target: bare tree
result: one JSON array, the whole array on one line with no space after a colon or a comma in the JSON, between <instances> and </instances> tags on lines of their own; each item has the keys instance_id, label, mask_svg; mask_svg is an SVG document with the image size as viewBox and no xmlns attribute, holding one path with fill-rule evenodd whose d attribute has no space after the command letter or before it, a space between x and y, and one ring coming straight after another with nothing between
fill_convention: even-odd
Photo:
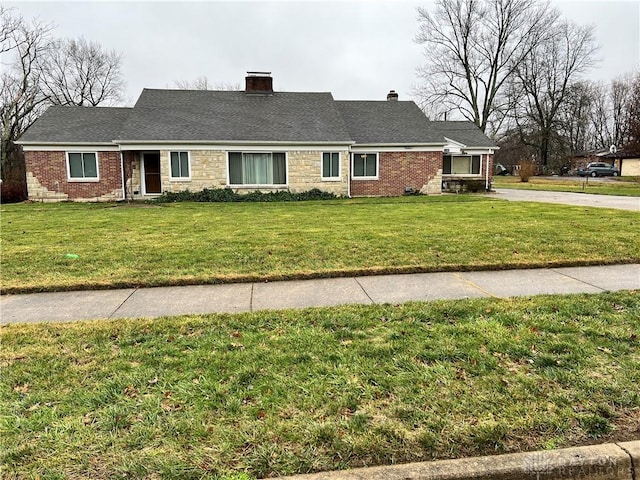
<instances>
[{"instance_id":1,"label":"bare tree","mask_svg":"<svg viewBox=\"0 0 640 480\"><path fill-rule=\"evenodd\" d=\"M592 94L592 105L590 113L591 148L608 148L611 144L611 133L610 129L611 119L611 115L610 106L608 100L608 90L606 86L602 84L593 85Z\"/></svg>"},{"instance_id":2,"label":"bare tree","mask_svg":"<svg viewBox=\"0 0 640 480\"><path fill-rule=\"evenodd\" d=\"M557 137L561 119L560 111L567 97L572 83L578 80L580 75L595 64L594 54L597 50L591 26L579 26L567 20L549 28L547 37L529 53L516 69L511 92L515 99L514 119L523 131L534 129L537 133L536 145L542 166L548 166L552 143Z\"/></svg>"},{"instance_id":3,"label":"bare tree","mask_svg":"<svg viewBox=\"0 0 640 480\"><path fill-rule=\"evenodd\" d=\"M628 106L628 121L627 128L628 136L624 146L626 152L631 153L640 154L640 72L637 72L632 79L630 96Z\"/></svg>"},{"instance_id":4,"label":"bare tree","mask_svg":"<svg viewBox=\"0 0 640 480\"><path fill-rule=\"evenodd\" d=\"M41 92L37 64L40 58L48 54L50 47L50 34L52 26L35 20L27 22L10 9L0 9L1 34L2 72L0 76L0 115L1 125L0 140L2 180L7 184L3 186L3 195L10 189L21 189L24 194L23 180L24 174L23 162L20 149L13 143L38 117L44 109L46 100Z\"/></svg>"},{"instance_id":5,"label":"bare tree","mask_svg":"<svg viewBox=\"0 0 640 480\"><path fill-rule=\"evenodd\" d=\"M175 88L183 90L216 90L239 91L243 90L240 84L223 83L221 82L211 83L206 76L198 76L194 81L183 80L175 81L174 84Z\"/></svg>"},{"instance_id":6,"label":"bare tree","mask_svg":"<svg viewBox=\"0 0 640 480\"><path fill-rule=\"evenodd\" d=\"M424 83L416 92L422 108L433 118L449 111L456 111L475 123L482 131L486 131L490 120L505 118L496 114L508 108L502 93L507 80L545 35L545 30L557 20L558 12L550 7L548 2L537 0L437 0L435 11L431 13L422 8L418 8L420 27L415 41L425 46L424 54L428 64L418 72Z\"/></svg>"},{"instance_id":7,"label":"bare tree","mask_svg":"<svg viewBox=\"0 0 640 480\"><path fill-rule=\"evenodd\" d=\"M622 146L627 140L628 136L629 118L629 106L632 94L632 86L633 78L630 76L623 76L614 80L611 85L610 98L612 114L611 145Z\"/></svg>"},{"instance_id":8,"label":"bare tree","mask_svg":"<svg viewBox=\"0 0 640 480\"><path fill-rule=\"evenodd\" d=\"M574 154L578 152L583 152L590 148L592 140L591 127L592 111L594 103L594 86L588 81L576 82L569 86L563 105L561 105L559 113L559 127L561 134L564 138L570 154Z\"/></svg>"},{"instance_id":9,"label":"bare tree","mask_svg":"<svg viewBox=\"0 0 640 480\"><path fill-rule=\"evenodd\" d=\"M120 102L124 85L121 71L122 55L113 50L109 51L104 50L98 43L88 41L82 38L76 39L66 39L56 41L49 55L42 58L39 64L42 92L51 104L85 106L111 105Z\"/></svg>"}]
</instances>

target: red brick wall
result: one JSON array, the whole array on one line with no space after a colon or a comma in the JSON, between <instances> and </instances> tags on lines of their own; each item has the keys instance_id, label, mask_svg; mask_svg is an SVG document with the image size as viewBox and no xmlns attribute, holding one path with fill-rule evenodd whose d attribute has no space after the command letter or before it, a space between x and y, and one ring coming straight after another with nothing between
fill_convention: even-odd
<instances>
[{"instance_id":1,"label":"red brick wall","mask_svg":"<svg viewBox=\"0 0 640 480\"><path fill-rule=\"evenodd\" d=\"M122 188L122 182L120 152L114 151L98 151L99 182L69 182L67 178L66 151L26 151L25 155L26 171L36 177L42 186L46 187L50 192L62 192L67 194L70 200L77 199L98 197L109 194L114 190Z\"/></svg>"},{"instance_id":2,"label":"red brick wall","mask_svg":"<svg viewBox=\"0 0 640 480\"><path fill-rule=\"evenodd\" d=\"M442 152L420 152L407 151L403 152L379 152L379 171L378 180L363 180L351 179L351 196L399 196L405 194L405 187L409 187L418 192L442 167Z\"/></svg>"},{"instance_id":3,"label":"red brick wall","mask_svg":"<svg viewBox=\"0 0 640 480\"><path fill-rule=\"evenodd\" d=\"M489 163L489 184L491 184L494 171L494 156L493 154L489 154L487 155L482 155L483 167L486 169L486 164L483 162L488 161ZM486 172L486 170L482 172L481 172L484 179Z\"/></svg>"}]
</instances>

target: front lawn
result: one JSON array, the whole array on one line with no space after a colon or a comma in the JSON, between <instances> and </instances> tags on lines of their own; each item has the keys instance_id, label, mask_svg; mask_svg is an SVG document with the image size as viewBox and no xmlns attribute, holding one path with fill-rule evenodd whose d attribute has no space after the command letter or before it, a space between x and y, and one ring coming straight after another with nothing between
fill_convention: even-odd
<instances>
[{"instance_id":1,"label":"front lawn","mask_svg":"<svg viewBox=\"0 0 640 480\"><path fill-rule=\"evenodd\" d=\"M444 196L275 203L147 204L37 204L1 205L0 210L2 250L2 292L10 292L268 280L382 273L530 267L635 262L640 261L640 215L633 212L543 204L506 202L485 197Z\"/></svg>"},{"instance_id":2,"label":"front lawn","mask_svg":"<svg viewBox=\"0 0 640 480\"><path fill-rule=\"evenodd\" d=\"M365 466L561 447L583 443L640 439L640 291L589 295L553 296L499 300L491 299L261 312L236 315L211 315L141 320L94 321L69 324L12 325L1 327L0 375L0 471L3 479L36 478L159 478L192 479L249 478Z\"/></svg>"},{"instance_id":3,"label":"front lawn","mask_svg":"<svg viewBox=\"0 0 640 480\"><path fill-rule=\"evenodd\" d=\"M508 176L504 177L493 177L493 188L513 188L531 190L554 191L585 193L607 195L632 196L636 196L640 197L640 183L637 177L620 177L606 181L595 180L588 177L580 178L564 178L560 177L551 179L549 178L531 177L528 182L521 182L519 176Z\"/></svg>"}]
</instances>

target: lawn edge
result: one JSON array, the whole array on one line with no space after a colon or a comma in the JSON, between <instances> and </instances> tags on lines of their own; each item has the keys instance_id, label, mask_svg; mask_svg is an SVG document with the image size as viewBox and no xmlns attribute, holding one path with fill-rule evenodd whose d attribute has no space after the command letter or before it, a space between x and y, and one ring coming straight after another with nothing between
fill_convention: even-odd
<instances>
[{"instance_id":1,"label":"lawn edge","mask_svg":"<svg viewBox=\"0 0 640 480\"><path fill-rule=\"evenodd\" d=\"M8 287L0 286L0 295L22 294L92 290L113 290L117 289L189 286L242 283L266 283L270 282L353 277L429 273L522 270L613 265L624 265L640 263L640 257L630 257L613 260L563 260L538 262L522 264L511 262L496 264L455 264L426 267L426 266L375 267L338 270L303 272L294 272L290 274L248 275L238 275L216 276L178 279L174 281L133 282L88 282L80 284L25 287Z\"/></svg>"},{"instance_id":2,"label":"lawn edge","mask_svg":"<svg viewBox=\"0 0 640 480\"><path fill-rule=\"evenodd\" d=\"M636 195L631 193L613 193L593 191L578 191L567 188L543 188L548 185L534 183L529 185L534 185L534 187L523 186L517 183L513 184L505 184L500 183L491 185L494 193L496 188L501 189L508 189L532 191L542 191L566 193L576 193L592 195L628 197L633 198L640 198L640 195Z\"/></svg>"},{"instance_id":3,"label":"lawn edge","mask_svg":"<svg viewBox=\"0 0 640 480\"><path fill-rule=\"evenodd\" d=\"M640 461L640 440L627 442L611 443L554 450L547 450L436 461L374 467L280 477L289 480L418 480L422 479L439 480L466 480L482 478L486 480L498 480L522 478L580 478L591 480L607 478L613 480L635 480L637 466Z\"/></svg>"}]
</instances>

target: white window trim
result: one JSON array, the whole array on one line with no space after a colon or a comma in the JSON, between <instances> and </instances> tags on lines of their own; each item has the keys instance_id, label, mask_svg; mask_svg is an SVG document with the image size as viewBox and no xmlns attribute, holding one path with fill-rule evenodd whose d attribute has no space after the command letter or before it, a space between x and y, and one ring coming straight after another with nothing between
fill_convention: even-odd
<instances>
[{"instance_id":1,"label":"white window trim","mask_svg":"<svg viewBox=\"0 0 640 480\"><path fill-rule=\"evenodd\" d=\"M168 162L169 176L169 180L175 182L187 182L191 181L192 177L192 167L191 156L190 151L186 150L170 150L168 153ZM186 151L188 162L189 176L183 177L184 176L176 177L172 176L171 153L181 153Z\"/></svg>"},{"instance_id":2,"label":"white window trim","mask_svg":"<svg viewBox=\"0 0 640 480\"><path fill-rule=\"evenodd\" d=\"M330 151L328 150L320 152L320 169L321 181L330 182L334 181L337 182L342 182L342 152L336 151ZM323 168L324 154L326 153L331 154L338 153L338 176L328 177L323 176Z\"/></svg>"},{"instance_id":3,"label":"white window trim","mask_svg":"<svg viewBox=\"0 0 640 480\"><path fill-rule=\"evenodd\" d=\"M67 179L68 182L91 183L100 182L99 160L99 156L97 151L66 151L65 154L66 159ZM70 165L69 154L74 153L84 154L91 153L95 155L96 163L96 177L71 177L70 172Z\"/></svg>"},{"instance_id":4,"label":"white window trim","mask_svg":"<svg viewBox=\"0 0 640 480\"><path fill-rule=\"evenodd\" d=\"M242 150L229 150L225 152L226 158L226 187L235 188L239 189L244 188L250 188L254 189L258 188L263 189L282 189L289 188L289 167L288 158L289 156L287 151L277 150L264 151ZM229 154L238 152L242 154L247 153L265 153L269 154L278 153L284 153L285 157L285 184L231 184L230 181Z\"/></svg>"},{"instance_id":5,"label":"white window trim","mask_svg":"<svg viewBox=\"0 0 640 480\"><path fill-rule=\"evenodd\" d=\"M353 152L351 158L351 178L356 181L361 180L379 180L379 152ZM370 155L372 154L376 156L376 176L356 176L354 172L355 172L354 165L355 156L358 155L364 155L362 154Z\"/></svg>"},{"instance_id":6,"label":"white window trim","mask_svg":"<svg viewBox=\"0 0 640 480\"><path fill-rule=\"evenodd\" d=\"M472 173L464 173L466 174L458 173L443 173L443 177L461 177L480 178L484 178L483 172L484 158L484 154L476 153L456 154L458 153L449 153L448 156L457 157L469 157L470 165L472 167L472 156L480 156L479 173L476 174ZM443 162L444 160L444 155L443 156Z\"/></svg>"}]
</instances>

